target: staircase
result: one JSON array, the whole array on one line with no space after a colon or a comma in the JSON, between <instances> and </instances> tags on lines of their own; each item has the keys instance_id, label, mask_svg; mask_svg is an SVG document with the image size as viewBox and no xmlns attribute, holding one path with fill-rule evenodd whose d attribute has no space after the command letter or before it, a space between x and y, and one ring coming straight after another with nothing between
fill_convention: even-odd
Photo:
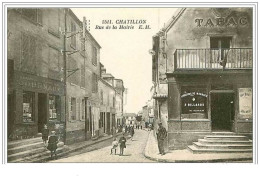
<instances>
[{"instance_id":1,"label":"staircase","mask_svg":"<svg viewBox=\"0 0 260 190\"><path fill-rule=\"evenodd\" d=\"M38 138L27 139L8 142L8 163L24 163L43 162L49 159L50 157L50 152L44 145L41 137L36 137ZM66 147L63 142L59 142L58 144L58 148L56 151L57 155L58 155L63 152Z\"/></svg>"},{"instance_id":2,"label":"staircase","mask_svg":"<svg viewBox=\"0 0 260 190\"><path fill-rule=\"evenodd\" d=\"M252 148L253 150L252 144L252 140L245 136L239 135L234 134L236 133L230 132L214 132L210 135L208 135L203 138L205 139L199 139L198 142L193 142L193 144L189 146L188 145L188 149L192 151L194 154L207 153L252 153Z\"/></svg>"}]
</instances>

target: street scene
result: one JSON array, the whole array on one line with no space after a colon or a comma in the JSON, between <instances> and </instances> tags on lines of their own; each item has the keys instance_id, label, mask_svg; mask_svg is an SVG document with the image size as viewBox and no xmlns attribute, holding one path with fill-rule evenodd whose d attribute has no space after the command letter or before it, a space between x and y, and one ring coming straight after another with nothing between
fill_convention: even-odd
<instances>
[{"instance_id":1,"label":"street scene","mask_svg":"<svg viewBox=\"0 0 260 190\"><path fill-rule=\"evenodd\" d=\"M253 101L254 94L253 83L253 72L255 64L253 58L253 7L175 7L161 8L157 7L145 8L93 8L85 7L77 8L51 7L47 8L19 7L8 7L6 16L7 24L6 49L7 87L6 91L7 99L6 153L5 158L8 163L153 163L231 163L236 162L253 163L254 152Z\"/></svg>"}]
</instances>

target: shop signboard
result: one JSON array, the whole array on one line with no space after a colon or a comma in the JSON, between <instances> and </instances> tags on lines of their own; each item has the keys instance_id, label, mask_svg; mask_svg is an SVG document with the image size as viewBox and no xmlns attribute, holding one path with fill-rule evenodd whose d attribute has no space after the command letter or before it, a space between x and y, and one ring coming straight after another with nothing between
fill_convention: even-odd
<instances>
[{"instance_id":1,"label":"shop signboard","mask_svg":"<svg viewBox=\"0 0 260 190\"><path fill-rule=\"evenodd\" d=\"M241 119L252 119L252 88L240 88L238 89L239 93L239 115Z\"/></svg>"}]
</instances>

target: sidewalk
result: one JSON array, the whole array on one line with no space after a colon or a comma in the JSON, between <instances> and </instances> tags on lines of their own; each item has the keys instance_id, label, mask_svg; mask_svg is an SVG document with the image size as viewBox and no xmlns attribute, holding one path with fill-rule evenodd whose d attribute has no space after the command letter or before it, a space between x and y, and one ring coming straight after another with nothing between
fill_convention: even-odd
<instances>
[{"instance_id":1,"label":"sidewalk","mask_svg":"<svg viewBox=\"0 0 260 190\"><path fill-rule=\"evenodd\" d=\"M205 163L226 162L245 162L252 163L252 153L214 153L198 154L194 154L190 151L188 149L180 150L169 150L164 156L160 155L158 150L157 141L154 135L153 136L153 131L151 131L148 138L147 143L144 154L146 158L159 162L182 163Z\"/></svg>"}]
</instances>

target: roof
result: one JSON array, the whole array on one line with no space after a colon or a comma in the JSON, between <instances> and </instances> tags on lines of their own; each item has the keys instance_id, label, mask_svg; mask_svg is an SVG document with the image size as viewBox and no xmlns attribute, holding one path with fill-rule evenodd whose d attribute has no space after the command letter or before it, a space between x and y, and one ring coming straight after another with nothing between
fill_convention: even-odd
<instances>
[{"instance_id":1,"label":"roof","mask_svg":"<svg viewBox=\"0 0 260 190\"><path fill-rule=\"evenodd\" d=\"M162 28L162 32L163 31L167 32L177 21L186 9L187 8L178 8L178 9L172 17L166 24L164 28Z\"/></svg>"}]
</instances>

